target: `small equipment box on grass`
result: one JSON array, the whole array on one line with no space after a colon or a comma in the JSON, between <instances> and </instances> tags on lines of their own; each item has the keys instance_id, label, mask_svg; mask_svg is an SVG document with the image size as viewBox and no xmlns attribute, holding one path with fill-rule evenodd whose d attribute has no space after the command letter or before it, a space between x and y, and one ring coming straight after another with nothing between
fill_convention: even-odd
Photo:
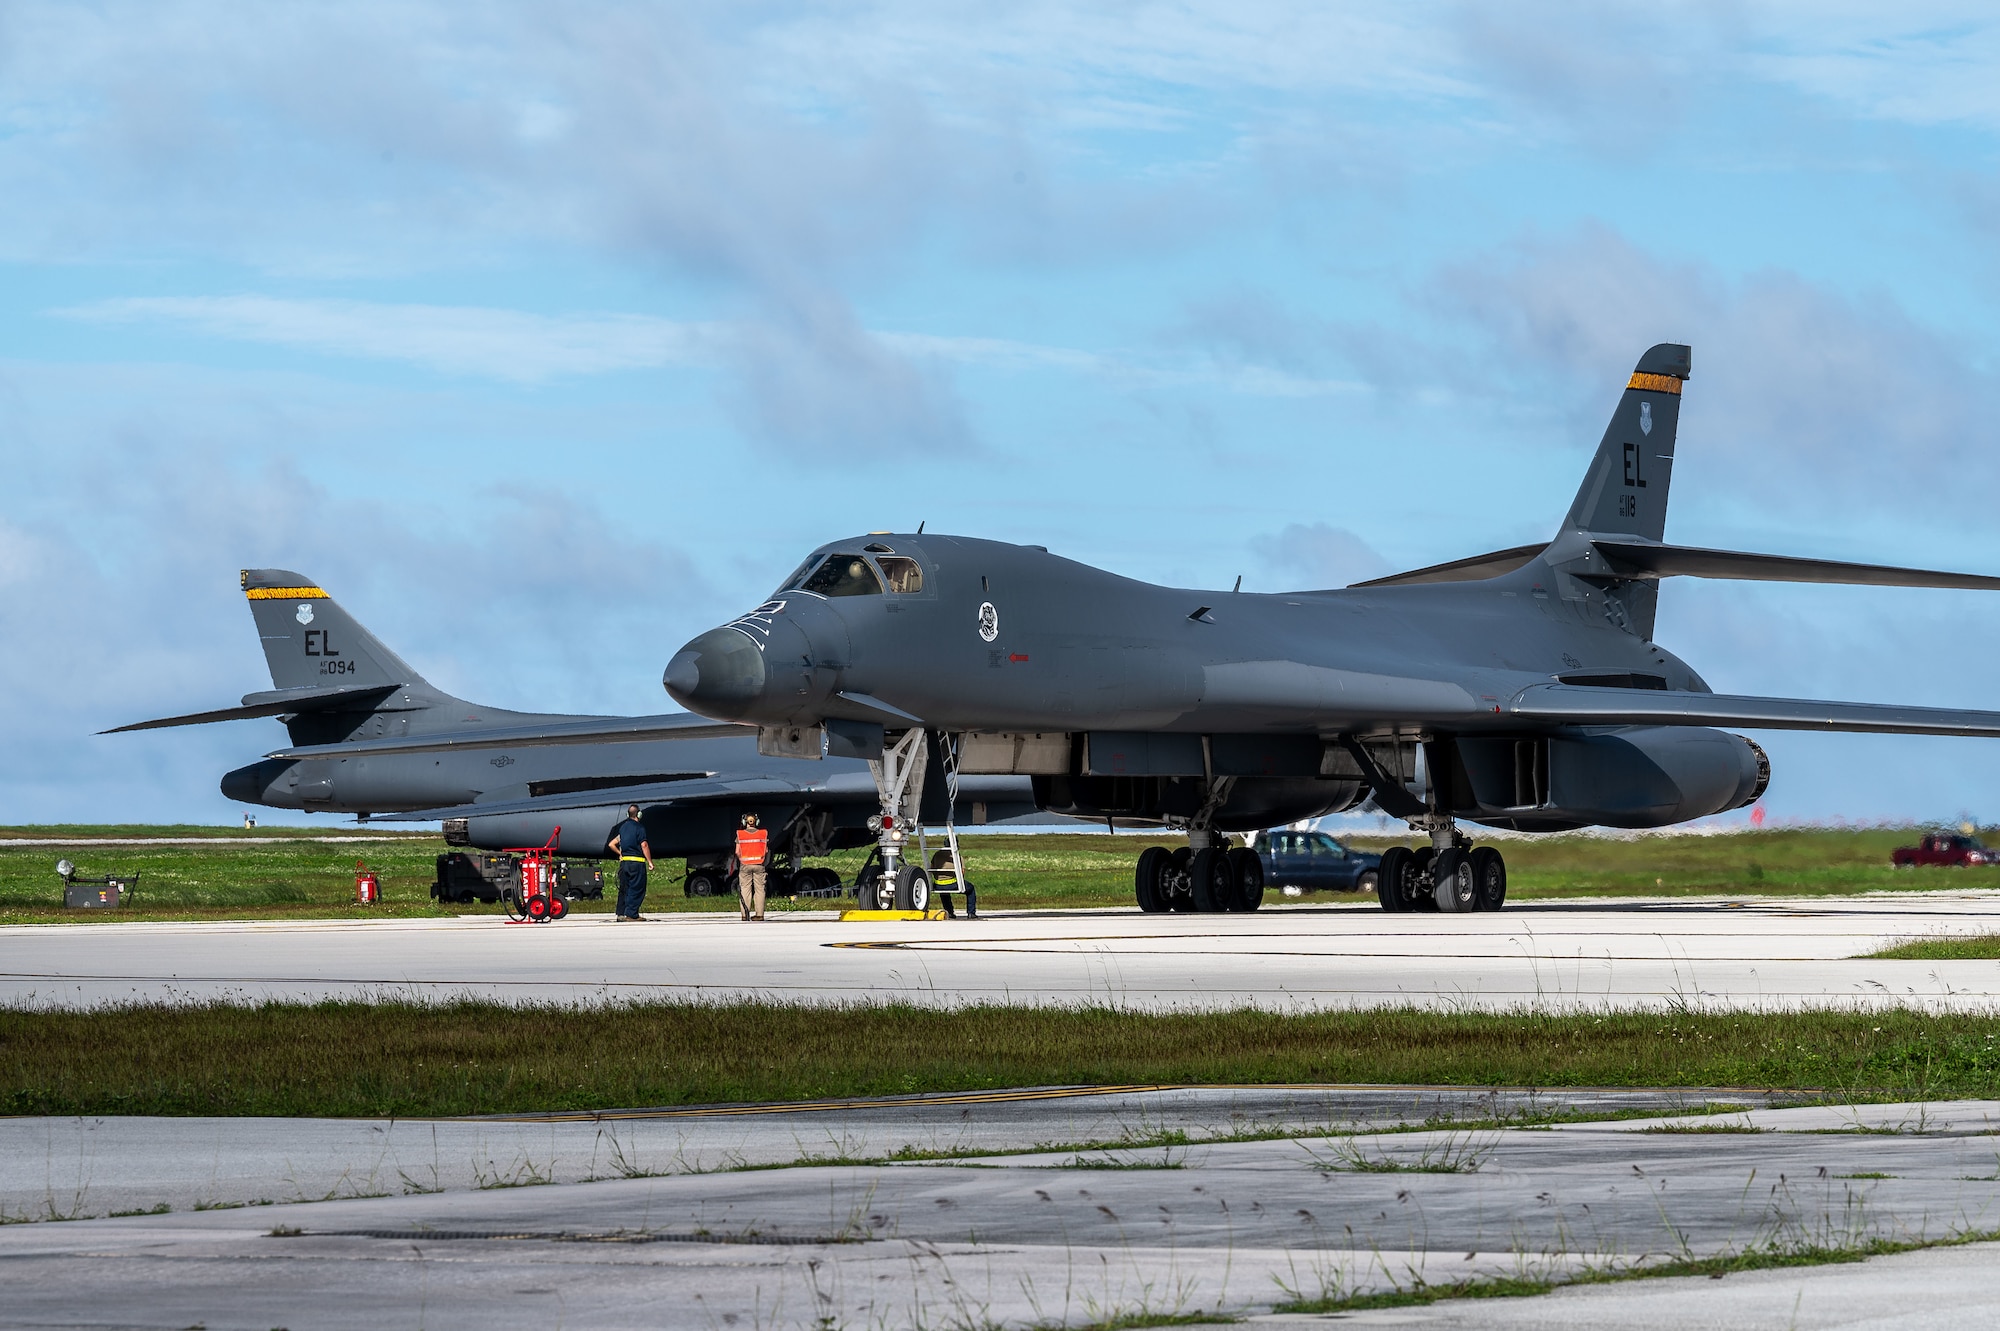
<instances>
[{"instance_id":1,"label":"small equipment box on grass","mask_svg":"<svg viewBox=\"0 0 2000 1331\"><path fill-rule=\"evenodd\" d=\"M116 907L122 904L128 894L135 891L139 878L138 873L89 877L79 875L75 866L68 859L61 859L56 867L64 886L64 903L66 907L91 909Z\"/></svg>"}]
</instances>

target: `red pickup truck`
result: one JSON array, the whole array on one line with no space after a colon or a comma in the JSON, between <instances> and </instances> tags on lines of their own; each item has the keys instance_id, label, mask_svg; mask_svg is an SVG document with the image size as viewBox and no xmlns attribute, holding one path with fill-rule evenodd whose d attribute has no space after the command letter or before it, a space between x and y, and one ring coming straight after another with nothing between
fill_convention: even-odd
<instances>
[{"instance_id":1,"label":"red pickup truck","mask_svg":"<svg viewBox=\"0 0 2000 1331\"><path fill-rule=\"evenodd\" d=\"M1899 868L1909 868L1921 865L1942 865L1960 867L2000 864L2000 850L1986 848L1976 837L1957 834L1938 833L1925 835L1919 846L1898 848L1892 852L1892 863Z\"/></svg>"}]
</instances>

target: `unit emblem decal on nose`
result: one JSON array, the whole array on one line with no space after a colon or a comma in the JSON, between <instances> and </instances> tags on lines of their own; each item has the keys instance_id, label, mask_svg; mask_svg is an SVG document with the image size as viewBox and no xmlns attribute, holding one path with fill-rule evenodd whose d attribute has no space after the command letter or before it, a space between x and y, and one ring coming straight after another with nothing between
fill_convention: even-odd
<instances>
[{"instance_id":1,"label":"unit emblem decal on nose","mask_svg":"<svg viewBox=\"0 0 2000 1331\"><path fill-rule=\"evenodd\" d=\"M983 602L979 607L977 617L979 636L988 643L994 642L998 635L998 619L997 610L991 602Z\"/></svg>"},{"instance_id":2,"label":"unit emblem decal on nose","mask_svg":"<svg viewBox=\"0 0 2000 1331\"><path fill-rule=\"evenodd\" d=\"M299 603L296 612L296 620L302 625L309 624L313 621L314 615L312 603Z\"/></svg>"}]
</instances>

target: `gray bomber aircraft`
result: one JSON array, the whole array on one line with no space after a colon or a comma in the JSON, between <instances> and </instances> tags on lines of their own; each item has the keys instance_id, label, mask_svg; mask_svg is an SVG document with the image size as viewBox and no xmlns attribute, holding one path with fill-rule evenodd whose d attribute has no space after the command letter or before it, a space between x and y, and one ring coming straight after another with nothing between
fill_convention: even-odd
<instances>
[{"instance_id":1,"label":"gray bomber aircraft","mask_svg":"<svg viewBox=\"0 0 2000 1331\"><path fill-rule=\"evenodd\" d=\"M1754 803L1771 778L1763 749L1725 727L2000 736L2000 713L1722 695L1653 638L1659 580L1673 576L2000 590L2000 578L1684 547L1663 541L1679 408L1691 350L1662 343L1641 357L1555 539L1336 589L1273 594L1181 590L1132 580L1025 546L943 535L873 534L820 546L762 606L689 642L668 664L663 682L674 700L705 716L759 726L764 751L816 757L822 750L872 759L884 816L906 815L909 770L932 746L963 773L1028 775L1043 810L1120 824L1185 827L1189 848L1141 854L1134 887L1142 909L1254 909L1263 892L1257 859L1217 836L1348 809L1368 798L1430 839L1430 846L1385 854L1377 889L1385 909L1491 910L1505 900L1506 868L1496 849L1472 846L1459 821L1527 832L1665 826Z\"/></svg>"},{"instance_id":2,"label":"gray bomber aircraft","mask_svg":"<svg viewBox=\"0 0 2000 1331\"><path fill-rule=\"evenodd\" d=\"M246 695L239 706L127 725L108 733L266 717L281 719L295 746L224 775L220 790L231 800L268 807L442 821L450 844L494 850L545 843L559 824L564 855L604 858L610 829L638 802L656 858L687 858L689 893L707 895L723 891L723 864L742 813L755 811L771 831L779 878L799 858L874 841L875 784L864 761L837 757L817 767L759 754L754 730L679 713L647 717L591 717L522 713L478 706L437 689L358 623L308 577L281 569L244 570L240 578L272 676L273 690ZM1036 815L1028 778L979 777L959 785L957 811L962 822L997 822ZM943 769L923 794L932 821L943 821ZM812 869L813 886L833 887L831 870Z\"/></svg>"}]
</instances>

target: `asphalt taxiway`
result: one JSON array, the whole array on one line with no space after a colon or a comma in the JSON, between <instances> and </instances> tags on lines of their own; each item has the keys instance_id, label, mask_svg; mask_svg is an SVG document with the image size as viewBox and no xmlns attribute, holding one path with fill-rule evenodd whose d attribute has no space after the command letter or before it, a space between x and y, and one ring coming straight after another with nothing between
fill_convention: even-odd
<instances>
[{"instance_id":1,"label":"asphalt taxiway","mask_svg":"<svg viewBox=\"0 0 2000 1331\"><path fill-rule=\"evenodd\" d=\"M1445 1003L1484 1008L1704 1005L1762 1007L1862 1002L1984 1010L2000 998L2000 961L1863 961L1862 955L1908 939L2000 932L2000 891L1968 890L1825 897L1523 902L1491 915L1391 915L1364 904L1285 906L1249 914L1144 916L1135 911L992 912L977 920L840 922L829 913L798 912L747 925L730 914L681 914L625 925L596 914L544 925L513 924L493 916L435 920L130 923L0 927L0 1002L70 1006L139 1001L472 997L509 1001L611 1002L647 998L894 999L930 1003L1110 1003L1166 1009L1254 1006L1281 1009Z\"/></svg>"}]
</instances>

